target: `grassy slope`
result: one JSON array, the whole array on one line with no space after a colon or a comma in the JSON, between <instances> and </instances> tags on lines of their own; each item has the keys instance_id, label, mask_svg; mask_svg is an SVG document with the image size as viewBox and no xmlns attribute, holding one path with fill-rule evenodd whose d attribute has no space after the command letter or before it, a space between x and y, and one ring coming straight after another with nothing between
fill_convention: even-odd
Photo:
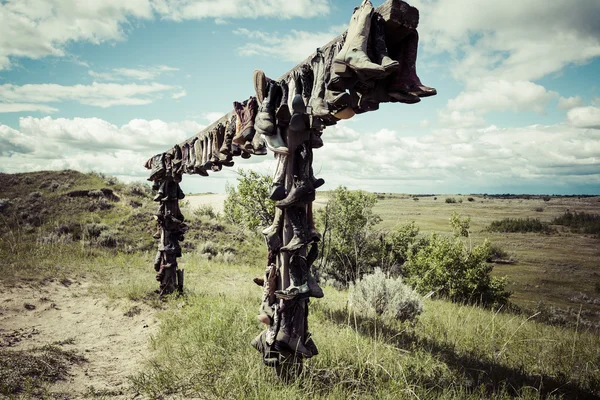
<instances>
[{"instance_id":1,"label":"grassy slope","mask_svg":"<svg viewBox=\"0 0 600 400\"><path fill-rule=\"evenodd\" d=\"M280 384L269 368L262 366L259 354L249 346L250 340L262 330L255 318L259 303L260 290L250 279L262 275L266 251L260 240L207 220L195 220L188 236L197 246L184 252L181 262L186 271L187 296L159 305L151 295L157 285L151 265L153 251L141 248L129 253L86 244L85 240L47 245L36 244L37 238L53 231L67 217L63 214L49 219L32 231L22 224L2 233L0 247L3 259L0 275L5 283L18 277L36 278L84 275L101 283L101 289L110 296L138 301L150 301L160 307L161 329L152 342L150 360L131 381L136 389L145 396L155 398L162 396L212 398L459 398L540 398L551 394L574 398L593 398L600 395L600 337L589 332L540 324L521 316L495 313L473 307L461 306L438 300L427 300L423 315L415 325L394 322L361 320L346 308L346 293L326 288L326 298L311 302L310 326L321 354L306 363L302 379L291 385ZM73 213L68 217L78 221L97 220L118 229L135 214L148 218L152 206L147 198L142 198L143 207L131 210L123 186L120 202L104 216L100 213ZM122 228L123 242L121 250L150 234L151 222L139 220L136 232ZM73 175L73 186L91 189L106 186L102 178L90 176L93 181L82 183ZM44 198L55 198L36 183L29 184L17 196L24 198L33 190L40 190ZM19 234L25 243L16 245L13 240ZM3 191L0 198L16 197ZM29 174L16 176L22 180Z\"/></svg>"}]
</instances>

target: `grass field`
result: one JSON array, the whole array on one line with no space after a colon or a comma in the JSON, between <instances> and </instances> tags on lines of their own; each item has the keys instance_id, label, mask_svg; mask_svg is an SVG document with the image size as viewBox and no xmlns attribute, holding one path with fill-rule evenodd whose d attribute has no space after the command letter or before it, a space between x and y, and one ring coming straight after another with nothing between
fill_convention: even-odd
<instances>
[{"instance_id":1,"label":"grass field","mask_svg":"<svg viewBox=\"0 0 600 400\"><path fill-rule=\"evenodd\" d=\"M309 325L321 354L306 362L300 379L290 384L281 383L248 342L263 329L256 319L261 291L251 280L263 273L266 250L261 237L211 218L194 216L192 210L183 210L191 227L180 263L186 272L186 295L160 302L153 292L157 287L152 268L153 251L151 214L155 206L147 195L98 175L85 175L69 171L62 173L0 175L0 199L9 199L12 204L2 211L3 228L0 237L0 286L11 302L1 305L0 398L194 398L207 399L286 398L361 399L365 398L476 399L600 398L600 335L582 324L559 326L538 322L542 309L519 314L492 311L435 299L426 300L423 314L412 324L387 319L371 320L355 315L347 305L347 292L325 287L325 299L311 301ZM418 201L403 195L384 196L376 206L385 230L414 220L423 232L450 232L448 221L453 211L470 217L474 243L488 237L512 254L517 263L496 265L496 273L508 275L518 303L535 307L539 301L562 308L572 307L582 317L597 318L597 306L580 297L580 302L570 300L572 293L584 292L590 299L600 297L595 291L599 270L599 239L566 232L551 235L529 234L494 234L483 231L490 222L501 218L535 216L548 222L566 209L598 213L598 198L513 199L492 199L475 196L472 203L464 196L420 197ZM13 390L18 379L7 360L18 358L27 366L40 362L40 345L52 345L53 352L41 360L60 370L60 376L50 374L34 380L24 374L42 368L22 368L22 388ZM63 325L65 341L56 342L49 325L60 315L67 317L87 303L107 305L90 309L88 322L77 323L78 333L73 337L75 325ZM95 197L71 198L65 194L73 190L96 190L109 187L120 198L109 209L89 211L99 201ZM51 283L61 284L64 302L57 305L64 310L41 311L49 295L55 302L58 291L45 294ZM92 223L105 225L117 242L86 236ZM107 331L102 353L84 338L88 330ZM25 327L27 320L39 333L19 336L19 342L7 342ZM110 371L123 371L125 382L116 384ZM445 197L464 198L462 203L445 203ZM20 297L24 289L33 291L32 300ZM55 190L42 187L46 181L59 183ZM78 362L64 364L70 357Z\"/></svg>"}]
</instances>

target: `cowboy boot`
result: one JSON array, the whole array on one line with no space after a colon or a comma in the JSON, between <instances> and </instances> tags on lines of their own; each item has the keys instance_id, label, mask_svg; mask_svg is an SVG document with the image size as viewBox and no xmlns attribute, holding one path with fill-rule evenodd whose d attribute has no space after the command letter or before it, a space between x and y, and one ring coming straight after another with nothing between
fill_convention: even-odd
<instances>
[{"instance_id":1,"label":"cowboy boot","mask_svg":"<svg viewBox=\"0 0 600 400\"><path fill-rule=\"evenodd\" d=\"M413 104L419 101L416 98L432 96L437 94L436 89L423 85L416 73L416 65L418 46L418 33L414 29L402 42L403 48L400 50L395 58L401 63L401 70L397 73L392 75L391 80L388 85L388 92L392 98L402 103Z\"/></svg>"},{"instance_id":2,"label":"cowboy boot","mask_svg":"<svg viewBox=\"0 0 600 400\"><path fill-rule=\"evenodd\" d=\"M262 70L255 70L253 74L253 79L257 101L260 106L262 104L266 94L268 80Z\"/></svg>"},{"instance_id":3,"label":"cowboy boot","mask_svg":"<svg viewBox=\"0 0 600 400\"><path fill-rule=\"evenodd\" d=\"M300 78L302 83L302 95L303 101L305 105L309 105L309 101L312 96L312 91L314 84L315 76L315 72L310 64L304 64L301 68Z\"/></svg>"},{"instance_id":4,"label":"cowboy boot","mask_svg":"<svg viewBox=\"0 0 600 400\"><path fill-rule=\"evenodd\" d=\"M267 154L267 150L265 144L265 142L262 135L257 132L254 136L252 141L249 147L249 150L252 154L257 155L265 155Z\"/></svg>"},{"instance_id":5,"label":"cowboy boot","mask_svg":"<svg viewBox=\"0 0 600 400\"><path fill-rule=\"evenodd\" d=\"M254 127L258 133L265 135L270 135L275 134L275 110L277 99L281 92L279 85L275 82L271 82L268 86L268 92L267 97L265 97L258 110L255 121Z\"/></svg>"},{"instance_id":6,"label":"cowboy boot","mask_svg":"<svg viewBox=\"0 0 600 400\"><path fill-rule=\"evenodd\" d=\"M161 153L152 157L151 162L151 173L148 179L150 181L154 181L160 179L164 176L166 171L165 162L165 154Z\"/></svg>"},{"instance_id":7,"label":"cowboy boot","mask_svg":"<svg viewBox=\"0 0 600 400\"><path fill-rule=\"evenodd\" d=\"M304 114L306 113L306 108L302 93L303 87L301 78L299 74L295 79L295 93L292 102L292 107L293 113L290 122L289 126L293 131L300 132L304 131L309 125L308 116Z\"/></svg>"},{"instance_id":8,"label":"cowboy boot","mask_svg":"<svg viewBox=\"0 0 600 400\"><path fill-rule=\"evenodd\" d=\"M312 69L314 74L313 85L311 92L311 96L307 104L311 107L311 114L314 116L325 116L329 114L328 108L324 100L325 94L325 63L323 54L319 48L311 61Z\"/></svg>"},{"instance_id":9,"label":"cowboy boot","mask_svg":"<svg viewBox=\"0 0 600 400\"><path fill-rule=\"evenodd\" d=\"M219 150L219 158L221 161L230 160L232 155L231 148L232 140L235 135L237 118L235 114L230 117L225 128L223 142Z\"/></svg>"},{"instance_id":10,"label":"cowboy boot","mask_svg":"<svg viewBox=\"0 0 600 400\"><path fill-rule=\"evenodd\" d=\"M290 257L289 268L290 286L283 290L275 291L275 296L280 299L290 300L300 295L307 294L309 291L308 281L309 271L306 258L299 255L295 254Z\"/></svg>"},{"instance_id":11,"label":"cowboy boot","mask_svg":"<svg viewBox=\"0 0 600 400\"><path fill-rule=\"evenodd\" d=\"M373 6L369 0L363 0L362 4L355 10L350 21L344 45L333 61L333 69L336 74L342 77L352 77L352 70L357 74L360 80L377 79L383 78L386 74L385 69L380 65L376 64L371 61L366 53L369 40L369 36L371 25L372 14L374 10Z\"/></svg>"},{"instance_id":12,"label":"cowboy boot","mask_svg":"<svg viewBox=\"0 0 600 400\"><path fill-rule=\"evenodd\" d=\"M274 152L276 154L289 155L289 150L283 138L282 132L285 132L285 128L278 125L276 127L276 134L272 135L264 135L263 137L265 141L267 148Z\"/></svg>"},{"instance_id":13,"label":"cowboy boot","mask_svg":"<svg viewBox=\"0 0 600 400\"><path fill-rule=\"evenodd\" d=\"M283 78L279 83L281 90L281 95L280 102L275 113L277 124L282 126L286 126L289 122L291 117L290 110L288 105L288 101L289 89L286 81Z\"/></svg>"},{"instance_id":14,"label":"cowboy boot","mask_svg":"<svg viewBox=\"0 0 600 400\"><path fill-rule=\"evenodd\" d=\"M212 160L212 138L210 134L209 134L205 136L204 140L205 150L204 148L205 156L205 160L206 160L203 166L206 170L211 168L213 164L211 158Z\"/></svg>"},{"instance_id":15,"label":"cowboy boot","mask_svg":"<svg viewBox=\"0 0 600 400\"><path fill-rule=\"evenodd\" d=\"M335 92L345 92L346 89L351 89L358 81L356 74L352 73L350 77L342 77L336 74L333 67L333 61L334 59L342 48L342 43L347 35L345 32L342 38L342 42L338 42L328 48L325 57L326 74L327 90Z\"/></svg>"},{"instance_id":16,"label":"cowboy boot","mask_svg":"<svg viewBox=\"0 0 600 400\"><path fill-rule=\"evenodd\" d=\"M279 154L275 155L277 162L271 190L269 198L275 201L283 200L286 196L285 183L286 170L288 158L287 155Z\"/></svg>"},{"instance_id":17,"label":"cowboy boot","mask_svg":"<svg viewBox=\"0 0 600 400\"><path fill-rule=\"evenodd\" d=\"M239 136L234 137L233 143L243 146L246 142L251 142L255 134L254 123L258 107L257 101L255 97L251 97L243 103L241 107L237 106L235 109L241 125L240 132L241 132Z\"/></svg>"},{"instance_id":18,"label":"cowboy boot","mask_svg":"<svg viewBox=\"0 0 600 400\"><path fill-rule=\"evenodd\" d=\"M309 234L304 223L305 222L306 214L301 208L294 207L286 211L292 226L293 236L289 243L285 246L281 247L280 251L287 252L293 252L299 250L313 241Z\"/></svg>"},{"instance_id":19,"label":"cowboy boot","mask_svg":"<svg viewBox=\"0 0 600 400\"><path fill-rule=\"evenodd\" d=\"M274 218L272 225L264 229L261 233L265 236L265 240L269 251L274 252L279 251L282 245L282 241L279 233L281 230L283 222L283 211L276 208Z\"/></svg>"},{"instance_id":20,"label":"cowboy boot","mask_svg":"<svg viewBox=\"0 0 600 400\"><path fill-rule=\"evenodd\" d=\"M219 161L222 161L220 157L221 152L221 148L222 148L224 144L225 138L226 127L229 121L227 121L225 126L221 123L218 124L216 134L216 139L215 143L214 156L216 156Z\"/></svg>"},{"instance_id":21,"label":"cowboy boot","mask_svg":"<svg viewBox=\"0 0 600 400\"><path fill-rule=\"evenodd\" d=\"M194 138L190 144L189 148L190 154L190 168L193 174L195 167L196 163L196 159L195 144L197 142L197 138Z\"/></svg>"},{"instance_id":22,"label":"cowboy boot","mask_svg":"<svg viewBox=\"0 0 600 400\"><path fill-rule=\"evenodd\" d=\"M294 160L295 167L294 176L294 184L291 189L286 198L275 205L279 208L285 209L300 203L306 203L314 200L315 194L315 189L312 181L310 178L310 165L312 150L304 143L297 148Z\"/></svg>"},{"instance_id":23,"label":"cowboy boot","mask_svg":"<svg viewBox=\"0 0 600 400\"><path fill-rule=\"evenodd\" d=\"M400 64L398 61L394 60L389 57L385 37L385 21L379 13L375 12L372 17L371 28L371 37L370 46L374 54L374 61L382 66L386 72L387 75L400 68Z\"/></svg>"},{"instance_id":24,"label":"cowboy boot","mask_svg":"<svg viewBox=\"0 0 600 400\"><path fill-rule=\"evenodd\" d=\"M314 242L316 242L320 241L322 237L321 235L316 229L314 221L313 212L313 207L311 202L307 206L307 221L308 225L309 235ZM312 265L312 260L311 263Z\"/></svg>"},{"instance_id":25,"label":"cowboy boot","mask_svg":"<svg viewBox=\"0 0 600 400\"><path fill-rule=\"evenodd\" d=\"M194 171L199 174L203 176L208 176L208 174L204 168L202 166L202 162L203 150L202 141L200 138L196 138L198 139L194 142L194 152L196 156L196 160L194 166Z\"/></svg>"}]
</instances>

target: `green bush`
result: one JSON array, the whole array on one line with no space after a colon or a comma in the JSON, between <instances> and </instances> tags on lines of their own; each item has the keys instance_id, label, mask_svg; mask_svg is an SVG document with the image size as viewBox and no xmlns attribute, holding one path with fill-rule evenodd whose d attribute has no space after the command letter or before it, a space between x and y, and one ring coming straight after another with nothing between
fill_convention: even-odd
<instances>
[{"instance_id":1,"label":"green bush","mask_svg":"<svg viewBox=\"0 0 600 400\"><path fill-rule=\"evenodd\" d=\"M583 212L571 212L567 211L561 216L555 218L551 223L557 225L569 226L573 232L580 232L592 234L600 234L600 215Z\"/></svg>"},{"instance_id":2,"label":"green bush","mask_svg":"<svg viewBox=\"0 0 600 400\"><path fill-rule=\"evenodd\" d=\"M369 318L387 317L404 321L408 320L412 320L422 313L423 309L423 301L421 297L418 293L403 283L401 278L390 278L377 267L373 274L365 275L354 284L350 284L349 295L349 303L351 308L359 315Z\"/></svg>"},{"instance_id":3,"label":"green bush","mask_svg":"<svg viewBox=\"0 0 600 400\"><path fill-rule=\"evenodd\" d=\"M446 197L445 202L448 203L452 204L457 202L455 198L451 197L452 198L447 198Z\"/></svg>"},{"instance_id":4,"label":"green bush","mask_svg":"<svg viewBox=\"0 0 600 400\"><path fill-rule=\"evenodd\" d=\"M377 266L380 247L380 236L371 228L380 222L381 218L373 212L373 208L377 201L376 195L361 191L350 191L345 187L341 186L332 192L326 207L316 212L317 221L323 229L323 246L321 255L323 262L322 271L326 277L334 279L346 285L361 277L364 273L372 271Z\"/></svg>"},{"instance_id":5,"label":"green bush","mask_svg":"<svg viewBox=\"0 0 600 400\"><path fill-rule=\"evenodd\" d=\"M413 254L409 253L409 257L403 268L406 278L406 282L422 293L434 292L438 295L456 302L476 303L489 306L506 305L510 294L506 289L506 279L491 276L493 265L486 262L490 252L490 244L487 240L472 249L468 249L459 238L449 238L433 233L424 245Z\"/></svg>"},{"instance_id":6,"label":"green bush","mask_svg":"<svg viewBox=\"0 0 600 400\"><path fill-rule=\"evenodd\" d=\"M193 211L193 215L197 217L201 217L205 216L210 218L213 219L219 219L220 217L220 213L216 212L212 206L212 205L208 204L204 204L199 206Z\"/></svg>"},{"instance_id":7,"label":"green bush","mask_svg":"<svg viewBox=\"0 0 600 400\"><path fill-rule=\"evenodd\" d=\"M237 188L228 184L226 188L227 197L224 202L224 216L227 221L233 224L243 226L249 229L253 230L260 226L269 226L273 221L275 210L275 202L270 200L269 196L272 184L272 178L267 175L263 175L251 170L245 171L239 168L237 181L238 183Z\"/></svg>"},{"instance_id":8,"label":"green bush","mask_svg":"<svg viewBox=\"0 0 600 400\"><path fill-rule=\"evenodd\" d=\"M493 221L487 228L488 231L495 232L502 232L511 233L524 232L522 233L533 232L551 233L555 231L545 222L540 221L538 218L531 218L506 218L502 220Z\"/></svg>"}]
</instances>

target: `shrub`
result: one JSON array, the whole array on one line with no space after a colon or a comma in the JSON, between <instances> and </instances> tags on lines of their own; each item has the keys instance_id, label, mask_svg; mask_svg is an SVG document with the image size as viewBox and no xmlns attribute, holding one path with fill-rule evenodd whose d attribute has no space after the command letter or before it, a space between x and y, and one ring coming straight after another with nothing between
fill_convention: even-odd
<instances>
[{"instance_id":1,"label":"shrub","mask_svg":"<svg viewBox=\"0 0 600 400\"><path fill-rule=\"evenodd\" d=\"M491 244L489 248L489 252L487 257L486 260L488 262L495 262L501 260L507 260L512 261L512 257L508 252L503 249L497 244Z\"/></svg>"},{"instance_id":2,"label":"shrub","mask_svg":"<svg viewBox=\"0 0 600 400\"><path fill-rule=\"evenodd\" d=\"M39 192L33 192L28 195L28 199L31 200L38 199L42 197L42 194Z\"/></svg>"},{"instance_id":3,"label":"shrub","mask_svg":"<svg viewBox=\"0 0 600 400\"><path fill-rule=\"evenodd\" d=\"M220 218L220 214L214 210L212 206L208 204L203 204L205 205L201 205L195 209L194 208L193 214L194 216L199 217L206 216L212 219L218 219Z\"/></svg>"},{"instance_id":4,"label":"shrub","mask_svg":"<svg viewBox=\"0 0 600 400\"><path fill-rule=\"evenodd\" d=\"M476 200L472 197L468 197L467 201L468 200L469 202L473 202Z\"/></svg>"},{"instance_id":5,"label":"shrub","mask_svg":"<svg viewBox=\"0 0 600 400\"><path fill-rule=\"evenodd\" d=\"M503 232L512 233L521 232L525 233L530 232L535 232L552 233L554 230L545 222L540 221L538 218L528 218L522 219L524 218L506 218L502 220L493 221L486 229L492 232Z\"/></svg>"},{"instance_id":6,"label":"shrub","mask_svg":"<svg viewBox=\"0 0 600 400\"><path fill-rule=\"evenodd\" d=\"M409 253L408 261L405 263L404 270L407 282L422 294L434 291L439 295L456 302L478 303L489 306L496 306L506 304L511 293L506 290L506 279L491 276L493 265L485 262L490 252L490 244L487 240L482 244L471 249L465 247L459 238L449 238L433 233L424 245L413 254Z\"/></svg>"},{"instance_id":7,"label":"shrub","mask_svg":"<svg viewBox=\"0 0 600 400\"><path fill-rule=\"evenodd\" d=\"M417 197L413 197L414 202L415 201L419 201L419 198Z\"/></svg>"},{"instance_id":8,"label":"shrub","mask_svg":"<svg viewBox=\"0 0 600 400\"><path fill-rule=\"evenodd\" d=\"M456 199L452 197L453 198L446 198L445 201L446 203L450 203L451 204L456 203Z\"/></svg>"},{"instance_id":9,"label":"shrub","mask_svg":"<svg viewBox=\"0 0 600 400\"><path fill-rule=\"evenodd\" d=\"M245 171L239 168L237 181L238 183L237 188L226 184L226 191L227 197L224 203L224 216L226 220L234 224L244 226L249 229L253 230L260 226L269 226L273 221L275 210L275 202L269 199L272 182L272 178L267 175L262 175L251 170Z\"/></svg>"},{"instance_id":10,"label":"shrub","mask_svg":"<svg viewBox=\"0 0 600 400\"><path fill-rule=\"evenodd\" d=\"M592 234L600 234L600 215L583 212L578 212L576 211L572 213L568 211L561 216L555 218L551 223L553 224L571 227L572 232L582 232Z\"/></svg>"},{"instance_id":11,"label":"shrub","mask_svg":"<svg viewBox=\"0 0 600 400\"><path fill-rule=\"evenodd\" d=\"M351 308L357 313L365 317L372 318L385 317L397 319L404 321L408 320L412 320L422 313L423 309L423 300L415 291L403 283L401 278L390 278L377 267L373 274L364 275L361 279L350 285L349 296L349 303Z\"/></svg>"},{"instance_id":12,"label":"shrub","mask_svg":"<svg viewBox=\"0 0 600 400\"><path fill-rule=\"evenodd\" d=\"M536 207L534 210L534 211L539 212L543 212L544 210L544 208L542 207Z\"/></svg>"},{"instance_id":13,"label":"shrub","mask_svg":"<svg viewBox=\"0 0 600 400\"><path fill-rule=\"evenodd\" d=\"M133 196L145 197L150 195L152 191L150 185L145 184L138 182L133 182L126 185L125 190L126 193Z\"/></svg>"},{"instance_id":14,"label":"shrub","mask_svg":"<svg viewBox=\"0 0 600 400\"><path fill-rule=\"evenodd\" d=\"M547 202L551 200L552 197L550 196L544 196L542 197L543 201Z\"/></svg>"},{"instance_id":15,"label":"shrub","mask_svg":"<svg viewBox=\"0 0 600 400\"><path fill-rule=\"evenodd\" d=\"M375 195L362 191L350 191L345 187L341 186L333 191L325 208L317 211L317 221L323 229L323 240L324 244L321 256L324 261L323 273L328 277L341 282L346 285L373 269L378 264L379 248L379 236L371 228L380 222L381 218L372 212L377 200Z\"/></svg>"}]
</instances>

